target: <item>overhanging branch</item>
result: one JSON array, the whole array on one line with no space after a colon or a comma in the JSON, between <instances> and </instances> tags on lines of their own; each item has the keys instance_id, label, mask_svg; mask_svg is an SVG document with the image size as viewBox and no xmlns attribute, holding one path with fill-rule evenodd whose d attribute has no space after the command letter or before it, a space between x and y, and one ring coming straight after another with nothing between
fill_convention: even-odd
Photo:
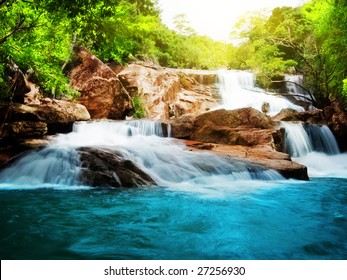
<instances>
[{"instance_id":1,"label":"overhanging branch","mask_svg":"<svg viewBox=\"0 0 347 280\"><path fill-rule=\"evenodd\" d=\"M21 15L15 27L8 33L2 38L0 38L0 44L4 43L5 41L15 33L21 30L21 28L25 20L25 17L22 15Z\"/></svg>"}]
</instances>

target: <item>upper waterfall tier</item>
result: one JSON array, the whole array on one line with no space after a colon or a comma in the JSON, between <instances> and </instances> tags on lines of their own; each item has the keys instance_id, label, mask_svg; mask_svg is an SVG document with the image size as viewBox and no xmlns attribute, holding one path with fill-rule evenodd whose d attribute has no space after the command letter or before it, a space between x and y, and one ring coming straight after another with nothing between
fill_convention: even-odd
<instances>
[{"instance_id":1,"label":"upper waterfall tier","mask_svg":"<svg viewBox=\"0 0 347 280\"><path fill-rule=\"evenodd\" d=\"M265 107L269 106L266 110L269 115L277 115L282 109L291 108L300 111L304 111L303 107L294 104L288 100L282 97L273 95L260 88L255 86L255 78L252 72L232 70L228 71L224 70L219 70L218 75L219 87L223 102L222 107L226 109L234 109L246 107L251 107L263 112Z\"/></svg>"}]
</instances>

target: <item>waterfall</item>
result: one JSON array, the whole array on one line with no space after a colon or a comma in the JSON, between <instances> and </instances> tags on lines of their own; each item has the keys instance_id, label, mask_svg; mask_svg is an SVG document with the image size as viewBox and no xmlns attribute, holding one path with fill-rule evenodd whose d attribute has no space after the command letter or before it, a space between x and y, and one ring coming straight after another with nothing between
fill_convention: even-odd
<instances>
[{"instance_id":1,"label":"waterfall","mask_svg":"<svg viewBox=\"0 0 347 280\"><path fill-rule=\"evenodd\" d=\"M294 157L301 157L306 155L311 152L315 151L324 153L330 155L339 154L340 152L335 138L330 129L326 125L307 124L286 122L282 122L282 126L285 130L285 151L289 154Z\"/></svg>"},{"instance_id":2,"label":"waterfall","mask_svg":"<svg viewBox=\"0 0 347 280\"><path fill-rule=\"evenodd\" d=\"M126 121L122 122L108 121L96 121L94 122L80 122L75 124L72 133L57 135L49 146L40 151L30 153L0 173L0 183L7 183L31 185L50 184L79 185L84 183L80 181L81 164L79 158L78 149L82 147L94 147L104 149L120 154L124 159L129 160L135 164L155 181L157 185L174 187L178 185L187 184L191 187L199 185L204 185L208 186L216 182L222 185L229 185L231 181L242 180L278 180L284 178L274 170L268 170L260 166L248 163L228 157L206 152L193 152L186 150L185 145L172 138L165 137L170 130L158 122L150 121Z\"/></svg>"},{"instance_id":3,"label":"waterfall","mask_svg":"<svg viewBox=\"0 0 347 280\"><path fill-rule=\"evenodd\" d=\"M308 167L309 176L313 176L346 177L347 171L347 153L341 154L338 145L334 136L328 127L324 125L307 124L287 122L282 122L281 126L285 129L284 138L284 150L293 157L294 157L296 161Z\"/></svg>"},{"instance_id":4,"label":"waterfall","mask_svg":"<svg viewBox=\"0 0 347 280\"><path fill-rule=\"evenodd\" d=\"M285 76L286 86L288 93L293 93L291 94L299 95L294 97L299 100L306 100L299 96L305 96L306 96L307 92L306 94L305 92L301 86L302 84L303 76L301 75L292 75L286 74Z\"/></svg>"},{"instance_id":5,"label":"waterfall","mask_svg":"<svg viewBox=\"0 0 347 280\"><path fill-rule=\"evenodd\" d=\"M321 152L325 153L329 155L339 154L340 152L338 145L334 136L330 129L326 126L325 125L319 126L320 125L307 124L305 127L310 140L314 151Z\"/></svg>"},{"instance_id":6,"label":"waterfall","mask_svg":"<svg viewBox=\"0 0 347 280\"><path fill-rule=\"evenodd\" d=\"M317 109L312 105L312 101L315 101L314 96L312 96L307 92L303 89L302 84L303 86L303 76L301 75L294 75L286 74L285 76L286 86L288 93L293 95L291 96L296 100L305 102L310 105L308 106L310 110L312 110Z\"/></svg>"},{"instance_id":7,"label":"waterfall","mask_svg":"<svg viewBox=\"0 0 347 280\"><path fill-rule=\"evenodd\" d=\"M53 145L38 151L32 152L21 158L14 164L0 172L0 183L12 184L28 186L51 184L56 185L69 185L71 186L80 184L78 177L80 169L79 166L79 158L76 150L69 148L58 148Z\"/></svg>"},{"instance_id":8,"label":"waterfall","mask_svg":"<svg viewBox=\"0 0 347 280\"><path fill-rule=\"evenodd\" d=\"M313 151L312 143L302 124L298 123L282 122L282 127L284 127L285 131L284 144L284 148L285 152L289 154L293 157L298 157L303 156Z\"/></svg>"},{"instance_id":9,"label":"waterfall","mask_svg":"<svg viewBox=\"0 0 347 280\"><path fill-rule=\"evenodd\" d=\"M229 71L223 70L218 71L219 90L223 101L222 107L226 109L234 109L246 107L252 107L262 112L264 105L268 105L267 113L272 116L278 114L282 109L291 108L300 111L304 111L303 107L294 104L288 100L282 97L273 95L260 88L255 86L255 78L253 72L232 70Z\"/></svg>"}]
</instances>

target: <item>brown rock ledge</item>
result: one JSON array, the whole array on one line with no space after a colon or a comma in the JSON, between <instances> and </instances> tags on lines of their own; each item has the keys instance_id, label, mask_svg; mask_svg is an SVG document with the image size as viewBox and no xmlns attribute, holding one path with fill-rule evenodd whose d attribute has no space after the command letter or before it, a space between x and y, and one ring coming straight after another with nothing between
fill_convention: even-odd
<instances>
[{"instance_id":1,"label":"brown rock ledge","mask_svg":"<svg viewBox=\"0 0 347 280\"><path fill-rule=\"evenodd\" d=\"M209 150L207 151L229 156L230 156L257 164L261 165L267 168L273 169L277 171L284 177L288 179L309 180L307 171L307 167L293 161L291 159L289 155L285 153L275 151L267 146L251 146L229 145L209 143L205 143L196 141L184 140L177 140L182 141L187 145L187 149L195 151Z\"/></svg>"}]
</instances>

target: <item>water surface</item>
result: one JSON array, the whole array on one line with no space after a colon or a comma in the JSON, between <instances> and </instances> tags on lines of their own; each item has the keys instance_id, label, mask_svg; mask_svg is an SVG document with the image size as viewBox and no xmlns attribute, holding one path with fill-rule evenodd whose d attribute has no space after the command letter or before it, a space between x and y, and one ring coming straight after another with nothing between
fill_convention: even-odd
<instances>
[{"instance_id":1,"label":"water surface","mask_svg":"<svg viewBox=\"0 0 347 280\"><path fill-rule=\"evenodd\" d=\"M0 188L0 259L193 259L347 259L347 179L331 178L318 178L308 182L288 181L266 182L230 182L230 186L207 186L194 189L161 187L113 190L70 187L48 185L43 188L28 189L2 184Z\"/></svg>"}]
</instances>

